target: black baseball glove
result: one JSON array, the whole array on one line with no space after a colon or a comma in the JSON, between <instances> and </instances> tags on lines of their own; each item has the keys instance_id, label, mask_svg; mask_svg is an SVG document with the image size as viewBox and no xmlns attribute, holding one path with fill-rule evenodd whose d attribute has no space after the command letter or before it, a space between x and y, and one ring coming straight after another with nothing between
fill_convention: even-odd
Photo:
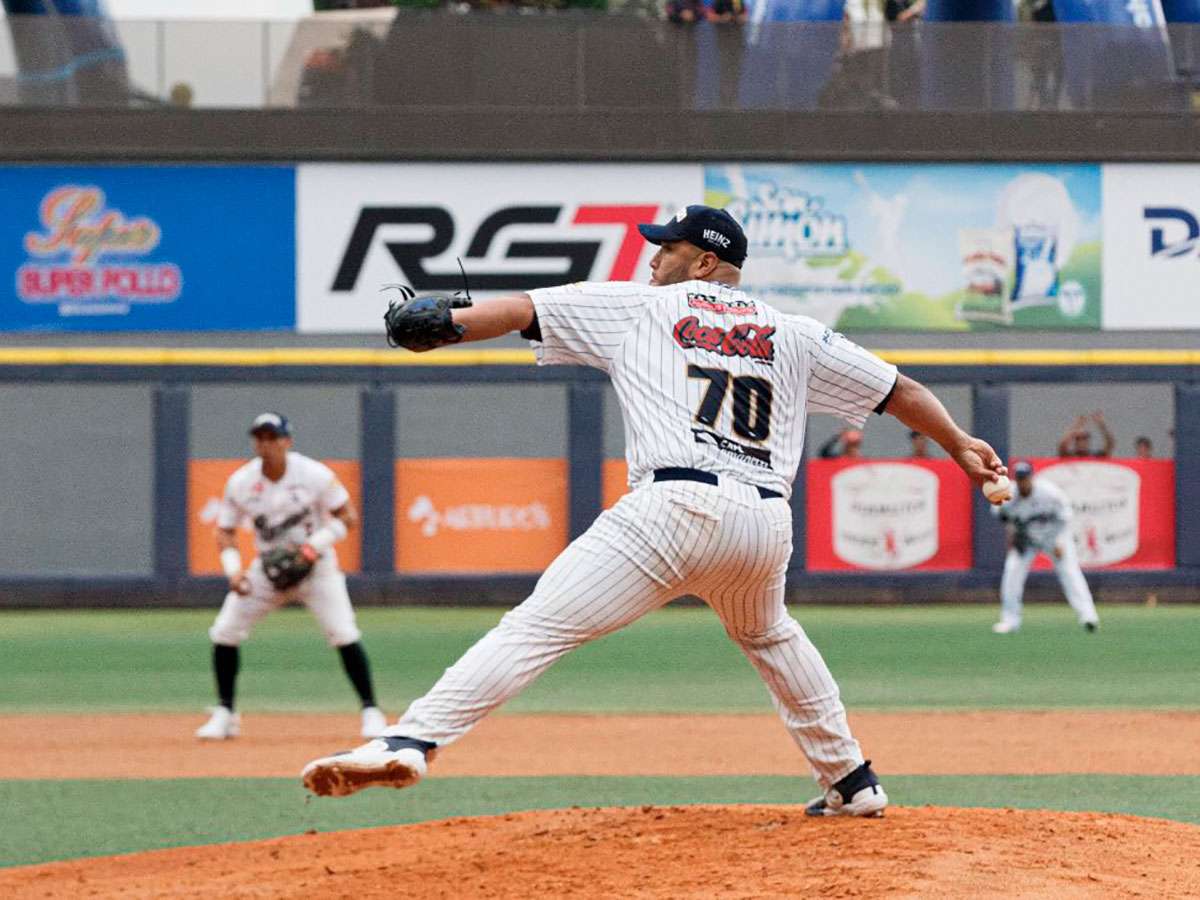
<instances>
[{"instance_id":1,"label":"black baseball glove","mask_svg":"<svg viewBox=\"0 0 1200 900\"><path fill-rule=\"evenodd\" d=\"M1012 546L1019 554L1023 554L1028 550L1031 545L1030 538L1024 528L1018 527L1014 531L1012 542Z\"/></svg>"},{"instance_id":2,"label":"black baseball glove","mask_svg":"<svg viewBox=\"0 0 1200 900\"><path fill-rule=\"evenodd\" d=\"M263 571L267 578L277 590L283 591L295 586L311 573L315 559L310 549L293 545L281 545L263 554L261 560Z\"/></svg>"},{"instance_id":3,"label":"black baseball glove","mask_svg":"<svg viewBox=\"0 0 1200 900\"><path fill-rule=\"evenodd\" d=\"M389 346L406 348L414 352L423 352L461 341L466 328L453 322L451 310L472 307L472 301L458 293L452 294L429 294L417 295L407 286L389 284L388 288L398 288L402 294L402 299L392 299L384 316L387 338Z\"/></svg>"}]
</instances>

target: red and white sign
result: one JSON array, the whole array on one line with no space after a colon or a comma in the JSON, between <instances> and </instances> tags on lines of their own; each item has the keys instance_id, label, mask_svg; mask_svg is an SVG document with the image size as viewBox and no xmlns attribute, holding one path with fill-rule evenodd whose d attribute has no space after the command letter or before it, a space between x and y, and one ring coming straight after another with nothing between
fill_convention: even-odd
<instances>
[{"instance_id":1,"label":"red and white sign","mask_svg":"<svg viewBox=\"0 0 1200 900\"><path fill-rule=\"evenodd\" d=\"M456 291L464 287L457 260L461 258L473 294L481 296L584 281L647 281L653 248L636 231L639 224L663 221L704 194L702 171L698 165L662 164L307 164L297 168L297 325L304 332L378 332L387 301L380 286L403 283L419 291Z\"/></svg>"},{"instance_id":2,"label":"red and white sign","mask_svg":"<svg viewBox=\"0 0 1200 900\"><path fill-rule=\"evenodd\" d=\"M1172 568L1175 564L1175 481L1173 460L1045 458L1032 460L1037 478L1043 478L1061 488L1071 502L1073 513L1072 531L1081 565L1093 569L1113 569ZM1034 569L1051 569L1051 562L1042 554L1035 563Z\"/></svg>"},{"instance_id":3,"label":"red and white sign","mask_svg":"<svg viewBox=\"0 0 1200 900\"><path fill-rule=\"evenodd\" d=\"M811 571L873 570L880 571L912 569L922 571L965 570L971 568L971 484L954 462L947 460L855 460L810 460L807 465L807 568Z\"/></svg>"}]
</instances>

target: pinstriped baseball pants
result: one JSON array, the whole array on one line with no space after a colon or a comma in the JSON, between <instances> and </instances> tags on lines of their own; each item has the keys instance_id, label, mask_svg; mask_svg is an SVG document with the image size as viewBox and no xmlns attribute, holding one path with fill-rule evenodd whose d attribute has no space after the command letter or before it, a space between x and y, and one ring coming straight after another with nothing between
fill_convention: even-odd
<instances>
[{"instance_id":1,"label":"pinstriped baseball pants","mask_svg":"<svg viewBox=\"0 0 1200 900\"><path fill-rule=\"evenodd\" d=\"M624 496L552 562L527 600L512 610L450 668L424 697L414 701L390 733L445 744L456 740L493 709L513 697L564 654L586 642L618 630L682 594L703 597L764 680L784 724L808 760L823 790L863 763L860 747L851 735L837 687L821 656L784 606L784 587L792 534L790 506L784 499L763 499L749 486L723 478L720 486L684 481L649 483Z\"/></svg>"}]
</instances>

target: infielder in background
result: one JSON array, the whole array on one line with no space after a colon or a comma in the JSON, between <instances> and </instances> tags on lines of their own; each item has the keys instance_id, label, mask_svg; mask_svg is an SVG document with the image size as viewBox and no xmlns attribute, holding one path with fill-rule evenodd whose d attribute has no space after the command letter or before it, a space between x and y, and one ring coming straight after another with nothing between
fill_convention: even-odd
<instances>
[{"instance_id":1,"label":"infielder in background","mask_svg":"<svg viewBox=\"0 0 1200 900\"><path fill-rule=\"evenodd\" d=\"M651 283L580 283L482 302L439 296L409 297L392 305L386 318L390 340L415 351L518 332L534 342L538 364L584 364L609 373L624 411L631 490L552 562L531 595L476 644L377 741L309 763L301 777L316 795L343 796L369 786L405 787L421 778L432 750L457 740L490 711L514 696L568 651L629 624L684 593L705 599L765 682L785 726L810 764L823 793L806 807L809 815L879 815L887 805L887 797L849 728L837 686L817 649L784 607L784 588L793 532L789 493L801 457L808 411L835 413L859 429L870 412L887 412L936 439L976 482L990 481L1006 471L991 447L961 431L934 395L889 364L811 319L783 314L737 288L748 245L741 227L724 210L692 205L664 226L640 226L644 238L660 246L651 263Z\"/></svg>"},{"instance_id":2,"label":"infielder in background","mask_svg":"<svg viewBox=\"0 0 1200 900\"><path fill-rule=\"evenodd\" d=\"M1070 503L1060 489L1049 481L1034 478L1031 464L1023 461L1015 464L1013 469L1018 491L1011 500L993 508L993 513L1007 524L1008 546L1001 582L1001 619L991 627L994 633L1003 634L1015 633L1021 626L1024 588L1029 570L1040 551L1050 557L1067 600L1088 633L1098 629L1098 617L1091 593L1081 569L1069 525L1072 517Z\"/></svg>"},{"instance_id":3,"label":"infielder in background","mask_svg":"<svg viewBox=\"0 0 1200 900\"><path fill-rule=\"evenodd\" d=\"M337 648L344 668L362 703L361 736L374 738L386 728L386 717L376 705L369 666L334 546L358 523L348 492L328 466L292 450L292 433L287 418L270 411L255 418L250 429L256 456L229 477L218 515L216 534L222 568L231 588L209 633L213 646L213 663L218 700L209 720L195 732L200 739L220 740L237 736L241 719L235 711L235 684L239 668L239 648L261 617L292 600L305 604L316 618L329 644ZM243 519L253 525L258 555L246 569L237 546L235 529Z\"/></svg>"}]
</instances>

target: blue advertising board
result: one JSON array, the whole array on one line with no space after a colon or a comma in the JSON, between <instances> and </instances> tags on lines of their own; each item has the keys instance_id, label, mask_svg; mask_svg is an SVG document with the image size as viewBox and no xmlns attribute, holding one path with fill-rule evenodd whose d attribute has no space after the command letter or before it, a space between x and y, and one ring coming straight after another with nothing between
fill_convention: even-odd
<instances>
[{"instance_id":1,"label":"blue advertising board","mask_svg":"<svg viewBox=\"0 0 1200 900\"><path fill-rule=\"evenodd\" d=\"M240 330L293 328L295 323L295 169L287 166L182 166L0 167L0 275L9 287L0 290L0 331Z\"/></svg>"}]
</instances>

